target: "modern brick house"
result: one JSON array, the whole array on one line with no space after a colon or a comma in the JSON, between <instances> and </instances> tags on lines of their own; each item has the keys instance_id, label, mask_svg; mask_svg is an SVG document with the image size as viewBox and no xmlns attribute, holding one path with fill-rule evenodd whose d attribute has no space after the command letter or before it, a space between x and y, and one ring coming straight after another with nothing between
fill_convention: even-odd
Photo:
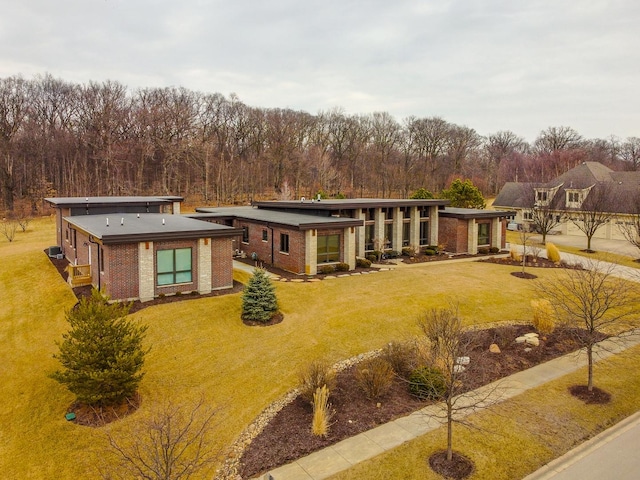
<instances>
[{"instance_id":1,"label":"modern brick house","mask_svg":"<svg viewBox=\"0 0 640 480\"><path fill-rule=\"evenodd\" d=\"M280 201L256 202L253 207L204 207L196 209L198 213L192 217L228 225L243 230L243 236L235 240L235 249L249 255L255 254L260 261L295 273L314 275L323 263L346 262L351 269L355 268L356 257L364 257L375 250L400 251L407 246L416 248L444 244L451 253L477 253L479 247L505 247L505 219L514 213L501 211L445 208L449 201L440 199L372 199L308 200Z\"/></svg>"},{"instance_id":2,"label":"modern brick house","mask_svg":"<svg viewBox=\"0 0 640 480\"><path fill-rule=\"evenodd\" d=\"M90 284L104 291L113 300L150 300L160 295L194 292L205 294L217 289L231 288L233 284L232 241L241 232L230 227L204 222L169 212L179 212L179 197L119 197L110 198L61 199L51 198L46 200L57 209L58 241L65 257L70 263L70 282L73 286L81 283ZM160 212L165 209L170 213L147 213L148 209Z\"/></svg>"}]
</instances>

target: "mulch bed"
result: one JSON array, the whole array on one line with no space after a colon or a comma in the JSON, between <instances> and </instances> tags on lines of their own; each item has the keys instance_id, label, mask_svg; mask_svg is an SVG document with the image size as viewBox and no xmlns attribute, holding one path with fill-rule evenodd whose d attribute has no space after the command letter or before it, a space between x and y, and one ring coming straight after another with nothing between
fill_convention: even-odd
<instances>
[{"instance_id":1,"label":"mulch bed","mask_svg":"<svg viewBox=\"0 0 640 480\"><path fill-rule=\"evenodd\" d=\"M99 427L127 416L135 412L140 405L141 401L140 395L136 393L133 398L126 399L125 401L117 405L100 407L87 405L79 402L75 402L68 408L67 413L73 413L75 416L74 423L85 426L95 427Z\"/></svg>"},{"instance_id":2,"label":"mulch bed","mask_svg":"<svg viewBox=\"0 0 640 480\"><path fill-rule=\"evenodd\" d=\"M568 388L571 395L581 400L587 404L596 404L600 405L607 404L611 401L611 396L608 392L604 391L597 387L593 387L592 391L588 391L588 386L584 385L575 385Z\"/></svg>"},{"instance_id":3,"label":"mulch bed","mask_svg":"<svg viewBox=\"0 0 640 480\"><path fill-rule=\"evenodd\" d=\"M432 470L441 475L447 479L461 480L471 475L474 470L474 464L470 459L454 451L451 460L447 460L447 451L443 450L435 453L429 457L429 464Z\"/></svg>"},{"instance_id":4,"label":"mulch bed","mask_svg":"<svg viewBox=\"0 0 640 480\"><path fill-rule=\"evenodd\" d=\"M428 405L409 394L406 381L396 378L388 394L377 400L367 399L358 386L354 374L357 367L353 366L338 374L336 387L331 393L330 400L334 413L328 435L324 438L311 435L312 406L299 397L279 411L265 428L247 447L240 461L240 473L243 479L248 479L357 434L406 415ZM562 329L546 336L540 335L540 346L530 348L523 344L515 344L515 338L535 330L530 325L508 325L488 329L470 331L470 364L463 376L465 390L472 390L498 379L529 368L538 364L576 350L579 346L578 337L575 330ZM489 346L494 343L500 347L502 353L496 354L488 352Z\"/></svg>"}]
</instances>

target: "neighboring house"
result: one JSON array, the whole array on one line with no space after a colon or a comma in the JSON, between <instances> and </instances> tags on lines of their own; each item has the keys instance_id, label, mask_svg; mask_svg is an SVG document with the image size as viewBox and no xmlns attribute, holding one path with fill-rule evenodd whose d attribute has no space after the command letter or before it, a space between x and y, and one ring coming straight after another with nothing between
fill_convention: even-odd
<instances>
[{"instance_id":1,"label":"neighboring house","mask_svg":"<svg viewBox=\"0 0 640 480\"><path fill-rule=\"evenodd\" d=\"M90 197L86 198L46 198L56 209L57 237L64 256L70 262L69 283L73 285L90 284L103 291L113 300L135 300L147 301L162 295L195 292L206 294L214 290L233 287L232 241L240 232L230 227L204 222L170 212L179 212L180 197Z\"/></svg>"},{"instance_id":2,"label":"neighboring house","mask_svg":"<svg viewBox=\"0 0 640 480\"><path fill-rule=\"evenodd\" d=\"M505 184L492 204L496 208L507 208L516 210L515 220L516 224L525 224L532 220L533 209L540 208L548 209L549 215L555 215L559 222L554 232L571 235L585 235L571 219L577 220L576 213L589 203L589 196L600 196L605 200L598 205L602 211L613 214L610 221L597 230L594 236L598 238L625 240L619 226L631 221L631 215L638 213L640 188L640 172L617 172L597 162L584 162L547 183L520 183L510 182Z\"/></svg>"}]
</instances>

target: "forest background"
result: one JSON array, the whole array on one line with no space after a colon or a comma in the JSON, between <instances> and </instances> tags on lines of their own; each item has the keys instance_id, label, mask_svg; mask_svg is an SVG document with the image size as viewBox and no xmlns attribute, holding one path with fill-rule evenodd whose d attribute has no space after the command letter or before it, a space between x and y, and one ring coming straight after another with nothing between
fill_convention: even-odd
<instances>
[{"instance_id":1,"label":"forest background","mask_svg":"<svg viewBox=\"0 0 640 480\"><path fill-rule=\"evenodd\" d=\"M179 87L138 89L133 92L117 81L92 82L79 85L45 74L27 80L20 76L0 78L0 212L13 212L17 207L35 215L44 208L44 196L160 195L182 195L188 204L245 204L257 199L291 199L323 193L327 196L405 198L420 187L437 194L456 178L470 179L486 196L495 195L506 181L545 182L584 161L598 161L618 171L640 169L640 137L587 139L569 126L547 127L530 143L513 131L501 131L482 137L472 127L453 124L440 117L409 117L398 120L387 112L349 113L338 107L315 114L284 108L262 108L244 104L235 94L203 93Z\"/></svg>"}]
</instances>

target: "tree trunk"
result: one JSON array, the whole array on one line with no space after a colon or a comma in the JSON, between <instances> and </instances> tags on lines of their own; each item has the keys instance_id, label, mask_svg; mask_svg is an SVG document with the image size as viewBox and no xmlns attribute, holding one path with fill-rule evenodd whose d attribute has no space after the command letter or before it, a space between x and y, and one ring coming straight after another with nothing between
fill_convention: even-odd
<instances>
[{"instance_id":1,"label":"tree trunk","mask_svg":"<svg viewBox=\"0 0 640 480\"><path fill-rule=\"evenodd\" d=\"M594 345L590 344L587 346L588 368L588 391L591 392L593 391L593 346Z\"/></svg>"},{"instance_id":2,"label":"tree trunk","mask_svg":"<svg viewBox=\"0 0 640 480\"><path fill-rule=\"evenodd\" d=\"M453 454L452 445L452 427L453 423L452 414L452 408L451 399L448 399L447 402L447 460L450 461L452 460L452 452Z\"/></svg>"}]
</instances>

